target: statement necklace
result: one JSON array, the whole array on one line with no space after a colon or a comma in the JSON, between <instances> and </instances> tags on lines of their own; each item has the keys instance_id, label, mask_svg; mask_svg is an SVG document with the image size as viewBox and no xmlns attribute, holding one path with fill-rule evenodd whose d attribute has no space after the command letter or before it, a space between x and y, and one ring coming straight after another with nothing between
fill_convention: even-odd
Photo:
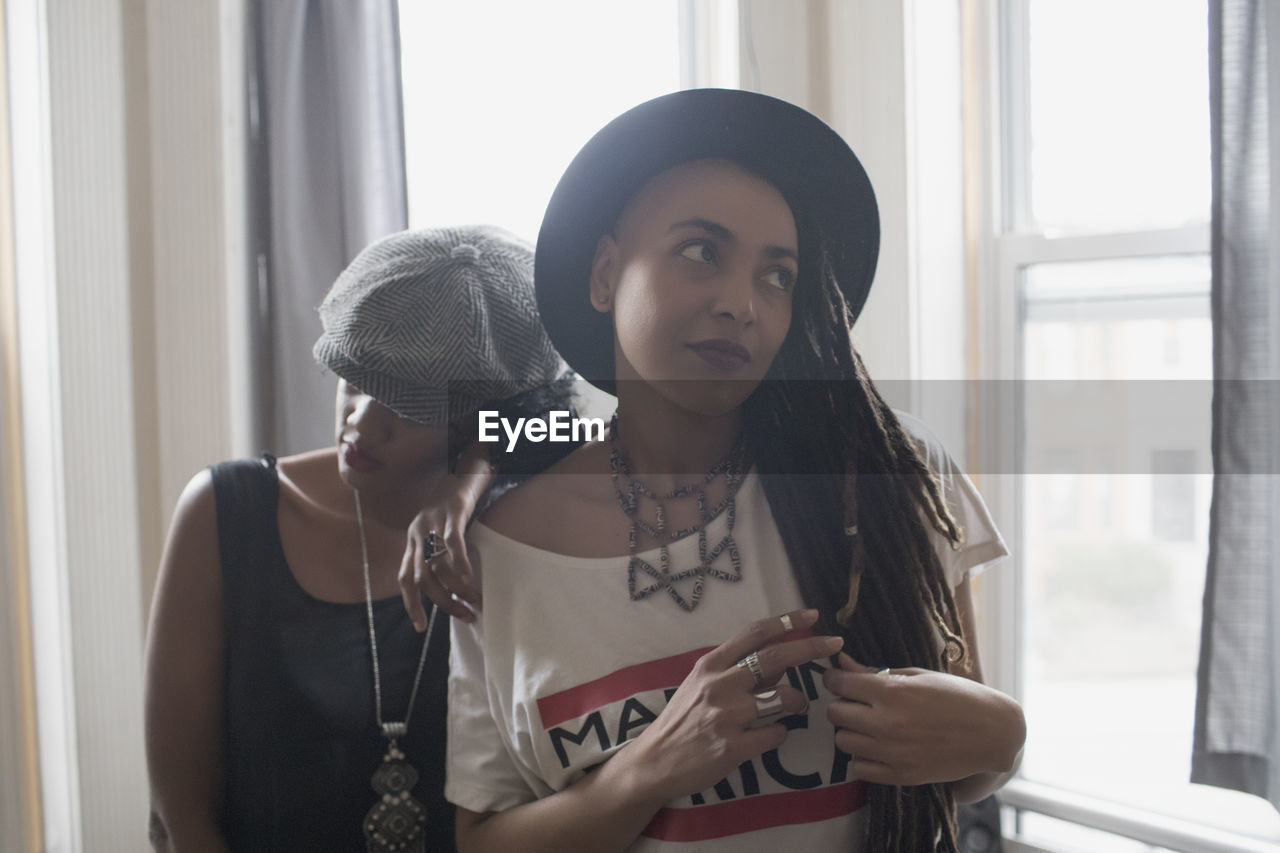
<instances>
[{"instance_id":1,"label":"statement necklace","mask_svg":"<svg viewBox=\"0 0 1280 853\"><path fill-rule=\"evenodd\" d=\"M611 478L620 507L631 521L628 537L629 551L628 588L631 601L640 601L664 589L675 603L686 611L693 611L701 601L707 577L733 582L741 580L741 558L733 534L736 518L736 494L742 482L745 456L740 433L730 450L704 475L702 483L680 486L660 496L632 474L627 458L617 447L618 421L616 413L610 424L610 456ZM668 532L664 501L692 498L697 502L698 522L692 526ZM690 535L698 532L698 565L672 572L668 544ZM660 565L656 567L638 556L638 532L660 542ZM711 548L708 544L707 526L723 512L727 513L727 531L725 536ZM721 475L725 478L726 496L714 507L708 509L706 487ZM641 497L657 504L653 523L640 516L639 507ZM695 579L688 599L676 589L676 584L689 578ZM727 552L732 570L716 569L713 564ZM638 587L638 576L642 573L653 581L647 587Z\"/></svg>"},{"instance_id":2,"label":"statement necklace","mask_svg":"<svg viewBox=\"0 0 1280 853\"><path fill-rule=\"evenodd\" d=\"M406 736L436 620L436 606L432 607L405 715L403 722L383 722L382 698L367 544L359 492L355 491L356 516L360 537L366 610L369 632L375 700L376 719L381 733L388 741L387 752L371 779L372 789L381 796L364 817L363 828L369 853L389 853L393 852L424 853L426 813L423 805L412 796L411 791L420 776L398 747L397 738Z\"/></svg>"}]
</instances>

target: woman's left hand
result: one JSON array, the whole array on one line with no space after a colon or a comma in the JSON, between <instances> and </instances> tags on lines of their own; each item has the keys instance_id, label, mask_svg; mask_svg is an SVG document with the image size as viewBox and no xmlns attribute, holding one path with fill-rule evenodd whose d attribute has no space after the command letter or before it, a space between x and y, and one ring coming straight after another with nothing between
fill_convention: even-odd
<instances>
[{"instance_id":1,"label":"woman's left hand","mask_svg":"<svg viewBox=\"0 0 1280 853\"><path fill-rule=\"evenodd\" d=\"M422 602L423 596L436 604L443 613L469 621L474 618L469 605L479 607L478 593L471 582L472 573L463 536L473 508L460 498L452 494L443 498L440 502L422 509L408 527L406 549L398 577L405 607L417 631L426 630L427 616Z\"/></svg>"},{"instance_id":2,"label":"woman's left hand","mask_svg":"<svg viewBox=\"0 0 1280 853\"><path fill-rule=\"evenodd\" d=\"M828 716L837 727L836 745L853 757L853 775L871 783L901 786L957 781L981 773L1004 773L1015 767L1025 736L1025 722L1020 706L1008 696L969 678L917 668L903 668L882 672L855 662L847 653L838 656L839 668L828 669L823 678L833 697L828 709Z\"/></svg>"},{"instance_id":3,"label":"woman's left hand","mask_svg":"<svg viewBox=\"0 0 1280 853\"><path fill-rule=\"evenodd\" d=\"M443 613L470 622L481 605L481 597L469 559L465 539L466 529L481 498L493 481L493 472L481 444L473 443L459 460L454 473L442 476L407 530L406 547L398 577L405 608L416 629L421 632L427 628L427 614L422 602L424 597L436 604Z\"/></svg>"}]
</instances>

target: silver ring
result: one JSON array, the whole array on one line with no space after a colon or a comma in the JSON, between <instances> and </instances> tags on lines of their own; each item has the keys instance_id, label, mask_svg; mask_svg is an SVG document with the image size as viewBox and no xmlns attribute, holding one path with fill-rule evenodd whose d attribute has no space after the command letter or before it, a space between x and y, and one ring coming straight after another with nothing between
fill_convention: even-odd
<instances>
[{"instance_id":1,"label":"silver ring","mask_svg":"<svg viewBox=\"0 0 1280 853\"><path fill-rule=\"evenodd\" d=\"M891 672L891 667L883 667L876 672L877 675L883 675L887 674Z\"/></svg>"},{"instance_id":2,"label":"silver ring","mask_svg":"<svg viewBox=\"0 0 1280 853\"><path fill-rule=\"evenodd\" d=\"M794 630L794 626L791 618L789 614L783 614L780 618L784 632L790 632Z\"/></svg>"},{"instance_id":3,"label":"silver ring","mask_svg":"<svg viewBox=\"0 0 1280 853\"><path fill-rule=\"evenodd\" d=\"M759 687L764 681L764 674L761 668L757 652L752 652L737 662L737 666L749 671L753 678L753 689Z\"/></svg>"},{"instance_id":4,"label":"silver ring","mask_svg":"<svg viewBox=\"0 0 1280 853\"><path fill-rule=\"evenodd\" d=\"M767 719L781 714L784 710L782 697L776 689L772 689L753 694L756 704L756 713L757 719Z\"/></svg>"},{"instance_id":5,"label":"silver ring","mask_svg":"<svg viewBox=\"0 0 1280 853\"><path fill-rule=\"evenodd\" d=\"M448 552L449 548L440 541L440 535L434 531L429 531L424 538L423 542L425 551L423 558L424 562L428 562L433 559Z\"/></svg>"}]
</instances>

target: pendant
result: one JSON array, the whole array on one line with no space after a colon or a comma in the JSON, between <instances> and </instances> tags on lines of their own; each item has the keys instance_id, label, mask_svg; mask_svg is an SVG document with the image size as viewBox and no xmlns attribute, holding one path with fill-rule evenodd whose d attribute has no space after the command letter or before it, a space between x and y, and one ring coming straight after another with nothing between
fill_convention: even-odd
<instances>
[{"instance_id":1,"label":"pendant","mask_svg":"<svg viewBox=\"0 0 1280 853\"><path fill-rule=\"evenodd\" d=\"M419 777L418 773L405 759L395 740L391 738L385 758L371 778L372 787L380 796L380 800L371 807L364 820L364 832L368 853L389 853L393 852L425 853L424 832L426 817L423 805L412 796L411 792Z\"/></svg>"}]
</instances>

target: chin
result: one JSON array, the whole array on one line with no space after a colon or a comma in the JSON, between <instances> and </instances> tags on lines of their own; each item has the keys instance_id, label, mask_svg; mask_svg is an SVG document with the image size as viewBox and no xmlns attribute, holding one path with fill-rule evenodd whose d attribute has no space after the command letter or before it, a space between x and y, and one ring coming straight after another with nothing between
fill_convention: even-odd
<instances>
[{"instance_id":1,"label":"chin","mask_svg":"<svg viewBox=\"0 0 1280 853\"><path fill-rule=\"evenodd\" d=\"M664 395L682 408L706 417L721 417L729 415L738 410L760 384L760 379L745 379L683 380L665 384Z\"/></svg>"},{"instance_id":2,"label":"chin","mask_svg":"<svg viewBox=\"0 0 1280 853\"><path fill-rule=\"evenodd\" d=\"M339 461L338 468L338 475L342 482L349 488L355 489L364 484L360 482L359 474L346 466Z\"/></svg>"},{"instance_id":3,"label":"chin","mask_svg":"<svg viewBox=\"0 0 1280 853\"><path fill-rule=\"evenodd\" d=\"M385 479L385 472L380 471L364 472L354 469L340 459L338 463L338 473L341 480L349 487L355 489L374 489Z\"/></svg>"}]
</instances>

